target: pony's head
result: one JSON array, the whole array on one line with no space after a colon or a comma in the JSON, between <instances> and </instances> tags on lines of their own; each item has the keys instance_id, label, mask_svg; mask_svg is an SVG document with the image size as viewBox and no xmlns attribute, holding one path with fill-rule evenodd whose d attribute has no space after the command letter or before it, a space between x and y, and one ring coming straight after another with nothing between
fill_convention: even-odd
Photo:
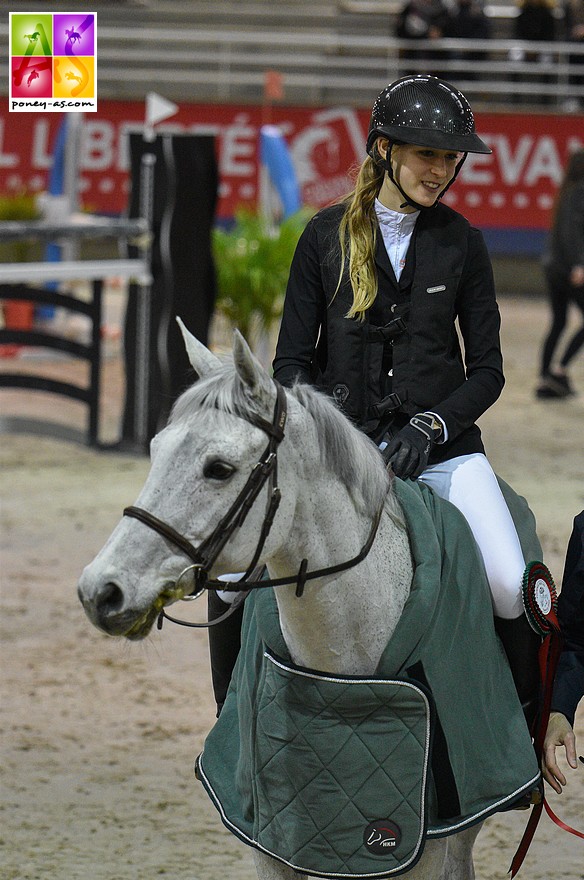
<instances>
[{"instance_id":1,"label":"pony's head","mask_svg":"<svg viewBox=\"0 0 584 880\"><path fill-rule=\"evenodd\" d=\"M216 530L266 449L268 438L264 425L271 424L277 397L276 384L255 358L241 335L235 330L231 361L221 360L200 343L179 321L190 361L198 379L175 403L167 427L151 441L151 470L135 506L150 513L197 548ZM297 549L290 535L317 515L319 499L323 505L333 498L351 502L361 517L373 516L387 490L387 476L378 451L337 409L329 399L307 386L298 385L286 394L288 414L284 438L279 445L277 475L282 498L259 561L286 560ZM185 580L179 576L192 563L179 544L135 518L124 516L96 558L84 571L79 582L79 596L91 621L106 632L134 639L146 636L163 606L183 597ZM268 487L263 487L241 526L236 528L212 565L211 576L245 570L255 553L267 507Z\"/></svg>"}]
</instances>

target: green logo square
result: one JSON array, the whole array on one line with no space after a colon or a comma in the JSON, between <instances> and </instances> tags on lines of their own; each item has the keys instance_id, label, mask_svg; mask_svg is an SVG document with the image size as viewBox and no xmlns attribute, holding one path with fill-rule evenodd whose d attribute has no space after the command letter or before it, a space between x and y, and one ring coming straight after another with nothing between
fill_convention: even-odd
<instances>
[{"instance_id":1,"label":"green logo square","mask_svg":"<svg viewBox=\"0 0 584 880\"><path fill-rule=\"evenodd\" d=\"M32 13L11 13L11 56L51 56L53 36L52 29L52 14Z\"/></svg>"}]
</instances>

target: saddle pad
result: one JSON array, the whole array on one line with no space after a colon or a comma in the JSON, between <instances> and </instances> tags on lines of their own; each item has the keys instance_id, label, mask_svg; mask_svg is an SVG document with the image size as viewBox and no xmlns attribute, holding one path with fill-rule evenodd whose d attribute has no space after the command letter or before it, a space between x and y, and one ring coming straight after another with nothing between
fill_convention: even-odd
<instances>
[{"instance_id":1,"label":"saddle pad","mask_svg":"<svg viewBox=\"0 0 584 880\"><path fill-rule=\"evenodd\" d=\"M419 685L410 681L338 677L295 667L265 651L253 732L254 747L249 777L252 781L249 828L241 824L238 830L266 852L299 871L320 877L373 878L390 877L410 869L420 856L425 840L427 819L425 806L431 733L432 700ZM214 795L220 803L225 794L215 788ZM198 769L207 770L204 752Z\"/></svg>"}]
</instances>

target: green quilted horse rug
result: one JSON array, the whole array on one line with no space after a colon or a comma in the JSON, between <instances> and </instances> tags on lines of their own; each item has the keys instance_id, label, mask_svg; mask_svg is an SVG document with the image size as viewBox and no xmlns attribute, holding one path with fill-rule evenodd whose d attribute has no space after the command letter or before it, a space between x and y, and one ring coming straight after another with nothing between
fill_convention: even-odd
<instances>
[{"instance_id":1,"label":"green quilted horse rug","mask_svg":"<svg viewBox=\"0 0 584 880\"><path fill-rule=\"evenodd\" d=\"M411 591L398 624L372 676L335 676L294 664L283 638L273 589L252 592L246 600L241 651L225 705L197 761L197 773L220 812L223 822L235 835L301 872L320 877L367 878L394 876L410 869L419 859L427 839L451 835L509 807L537 784L539 773L531 741L503 651L493 629L490 596L474 543L457 511L422 485L396 481L395 489L407 520L415 568ZM540 553L529 513L519 497L503 486L518 520L527 558Z\"/></svg>"}]
</instances>

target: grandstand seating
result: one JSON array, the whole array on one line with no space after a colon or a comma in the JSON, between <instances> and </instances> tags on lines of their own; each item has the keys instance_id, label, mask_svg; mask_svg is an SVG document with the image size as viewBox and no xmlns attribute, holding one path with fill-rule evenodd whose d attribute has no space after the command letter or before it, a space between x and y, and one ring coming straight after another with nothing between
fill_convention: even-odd
<instances>
[{"instance_id":1,"label":"grandstand seating","mask_svg":"<svg viewBox=\"0 0 584 880\"><path fill-rule=\"evenodd\" d=\"M462 40L440 40L431 44L431 55L413 63L403 60L404 50L421 49L418 41L401 41L394 38L395 18L402 0L245 0L109 0L96 0L91 6L97 13L99 98L140 99L152 89L175 101L255 103L262 101L265 70L278 70L283 76L285 104L368 106L381 85L415 68L439 74L459 85L478 109L499 109L512 101L516 108L575 111L584 106L584 75L578 73L584 63L584 45L564 42L519 44L511 38L512 19L517 10L513 1L487 3L486 10L493 23L493 38L480 45ZM8 90L8 11L28 10L31 4L23 0L0 4L0 89Z\"/></svg>"}]
</instances>

